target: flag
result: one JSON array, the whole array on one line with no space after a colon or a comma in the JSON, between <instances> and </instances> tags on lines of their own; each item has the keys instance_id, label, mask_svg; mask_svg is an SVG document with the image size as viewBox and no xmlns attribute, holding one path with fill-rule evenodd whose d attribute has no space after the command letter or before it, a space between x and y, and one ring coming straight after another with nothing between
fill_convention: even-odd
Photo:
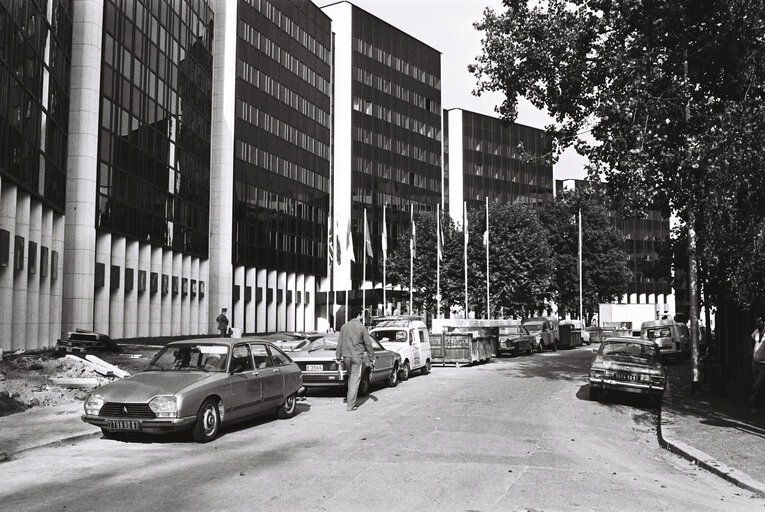
<instances>
[{"instance_id":1,"label":"flag","mask_svg":"<svg viewBox=\"0 0 765 512\"><path fill-rule=\"evenodd\" d=\"M469 238L468 223L468 219L466 205L466 201L463 206L463 226L465 245L466 247L468 244Z\"/></svg>"},{"instance_id":2,"label":"flag","mask_svg":"<svg viewBox=\"0 0 765 512\"><path fill-rule=\"evenodd\" d=\"M351 228L351 221L350 216L347 223L346 238L346 253L350 261L355 262L355 259L353 243Z\"/></svg>"},{"instance_id":3,"label":"flag","mask_svg":"<svg viewBox=\"0 0 765 512\"><path fill-rule=\"evenodd\" d=\"M411 208L411 215L410 213L411 221L410 247L410 249L412 258L416 257L416 226L414 220L414 206L412 203Z\"/></svg>"},{"instance_id":4,"label":"flag","mask_svg":"<svg viewBox=\"0 0 765 512\"><path fill-rule=\"evenodd\" d=\"M331 216L328 216L328 222L327 227L328 231L327 240L328 250L327 248L328 254L328 262L331 266L334 258L334 248L332 228L332 221Z\"/></svg>"},{"instance_id":5,"label":"flag","mask_svg":"<svg viewBox=\"0 0 765 512\"><path fill-rule=\"evenodd\" d=\"M338 265L341 265L342 254L346 251L342 244L340 236L340 231L339 220L335 217L334 228L334 239L336 243L336 260Z\"/></svg>"},{"instance_id":6,"label":"flag","mask_svg":"<svg viewBox=\"0 0 765 512\"><path fill-rule=\"evenodd\" d=\"M489 238L489 233L488 228L484 231L483 236L483 244L484 246L488 246Z\"/></svg>"},{"instance_id":7,"label":"flag","mask_svg":"<svg viewBox=\"0 0 765 512\"><path fill-rule=\"evenodd\" d=\"M441 228L440 219L439 205L437 205L437 231L436 235L437 241L437 257L439 261L443 259L443 237Z\"/></svg>"},{"instance_id":8,"label":"flag","mask_svg":"<svg viewBox=\"0 0 765 512\"><path fill-rule=\"evenodd\" d=\"M372 247L371 236L367 219L367 213L365 208L364 211L364 235L365 255L371 258L373 257L373 252Z\"/></svg>"},{"instance_id":9,"label":"flag","mask_svg":"<svg viewBox=\"0 0 765 512\"><path fill-rule=\"evenodd\" d=\"M386 207L384 204L383 209L383 218L382 235L381 240L382 246L383 260L387 260L387 232L386 211Z\"/></svg>"}]
</instances>

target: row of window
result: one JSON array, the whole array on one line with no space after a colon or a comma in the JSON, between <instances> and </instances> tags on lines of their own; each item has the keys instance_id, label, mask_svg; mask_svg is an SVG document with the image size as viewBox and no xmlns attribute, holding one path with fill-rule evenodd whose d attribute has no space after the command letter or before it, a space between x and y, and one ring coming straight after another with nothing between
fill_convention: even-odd
<instances>
[{"instance_id":1,"label":"row of window","mask_svg":"<svg viewBox=\"0 0 765 512\"><path fill-rule=\"evenodd\" d=\"M329 146L317 140L313 137L266 112L263 111L241 100L237 100L238 104L236 110L238 117L253 126L261 128L276 136L326 160L330 160L330 150Z\"/></svg>"},{"instance_id":2,"label":"row of window","mask_svg":"<svg viewBox=\"0 0 765 512\"><path fill-rule=\"evenodd\" d=\"M330 50L320 43L312 36L267 0L245 0L249 5L262 13L277 26L306 48L320 59L327 64L331 64L331 55Z\"/></svg>"},{"instance_id":3,"label":"row of window","mask_svg":"<svg viewBox=\"0 0 765 512\"><path fill-rule=\"evenodd\" d=\"M322 223L327 214L325 209L311 204L252 185L246 185L238 182L235 191L236 200L245 202L251 205L275 212L280 212L288 215L297 217L298 221L302 223Z\"/></svg>"},{"instance_id":4,"label":"row of window","mask_svg":"<svg viewBox=\"0 0 765 512\"><path fill-rule=\"evenodd\" d=\"M427 150L416 145L398 140L394 140L388 136L363 129L362 127L356 126L353 130L353 140L372 145L418 161L437 166L440 165L441 154Z\"/></svg>"},{"instance_id":5,"label":"row of window","mask_svg":"<svg viewBox=\"0 0 765 512\"><path fill-rule=\"evenodd\" d=\"M429 99L422 95L393 83L390 81L378 76L371 72L358 67L354 67L353 75L355 80L401 100L409 104L417 107L431 113L440 114L441 106L439 102Z\"/></svg>"},{"instance_id":6,"label":"row of window","mask_svg":"<svg viewBox=\"0 0 765 512\"><path fill-rule=\"evenodd\" d=\"M539 159L545 156L539 154L537 141L533 138L524 141L519 137L508 137L508 142L493 142L479 137L467 136L465 142L467 148L473 148L476 152L491 155L522 160L525 159Z\"/></svg>"},{"instance_id":7,"label":"row of window","mask_svg":"<svg viewBox=\"0 0 765 512\"><path fill-rule=\"evenodd\" d=\"M307 186L329 194L329 179L311 170L273 154L263 150L256 146L243 141L237 140L235 143L235 156L245 162L267 170L274 173L301 183Z\"/></svg>"},{"instance_id":8,"label":"row of window","mask_svg":"<svg viewBox=\"0 0 765 512\"><path fill-rule=\"evenodd\" d=\"M14 239L13 254L13 270L19 272L23 271L25 267L25 256L26 254L27 274L31 276L38 273L38 243L30 240L28 244L28 250L25 252L25 238L19 235L15 235ZM50 277L53 282L58 279L58 269L59 253L55 250L51 250L45 246L41 246L39 257L39 270L41 279L48 277L50 268ZM10 232L0 228L0 269L9 267L10 262Z\"/></svg>"},{"instance_id":9,"label":"row of window","mask_svg":"<svg viewBox=\"0 0 765 512\"><path fill-rule=\"evenodd\" d=\"M238 33L239 37L252 46L258 49L275 62L281 65L288 70L314 88L326 95L330 95L331 87L329 81L325 79L314 70L286 51L262 34L254 27L239 19L238 28Z\"/></svg>"},{"instance_id":10,"label":"row of window","mask_svg":"<svg viewBox=\"0 0 765 512\"><path fill-rule=\"evenodd\" d=\"M358 38L354 38L353 42L355 50L360 53L398 71L434 88L440 89L441 85L440 78L433 75L397 57Z\"/></svg>"},{"instance_id":11,"label":"row of window","mask_svg":"<svg viewBox=\"0 0 765 512\"><path fill-rule=\"evenodd\" d=\"M237 77L258 88L307 117L322 125L326 128L330 128L330 116L328 112L315 105L310 101L271 77L263 73L253 65L238 59L237 62Z\"/></svg>"},{"instance_id":12,"label":"row of window","mask_svg":"<svg viewBox=\"0 0 765 512\"><path fill-rule=\"evenodd\" d=\"M416 173L393 166L391 164L374 161L360 157L353 157L353 163L352 170L358 172L373 176L377 179L391 181L398 183L405 184L433 191L440 190L440 186L436 179L424 176L420 173Z\"/></svg>"},{"instance_id":13,"label":"row of window","mask_svg":"<svg viewBox=\"0 0 765 512\"><path fill-rule=\"evenodd\" d=\"M394 112L390 109L381 105L377 105L368 100L363 99L353 96L352 105L353 110L369 115L381 120L395 125L427 137L437 141L441 141L441 132L440 127L435 127L428 123L416 120L398 112Z\"/></svg>"}]
</instances>

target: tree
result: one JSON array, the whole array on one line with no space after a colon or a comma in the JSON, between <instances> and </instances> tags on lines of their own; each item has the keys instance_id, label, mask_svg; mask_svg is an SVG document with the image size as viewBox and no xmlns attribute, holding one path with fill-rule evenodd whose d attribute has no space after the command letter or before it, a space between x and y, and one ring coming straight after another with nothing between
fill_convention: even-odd
<instances>
[{"instance_id":1,"label":"tree","mask_svg":"<svg viewBox=\"0 0 765 512\"><path fill-rule=\"evenodd\" d=\"M611 224L601 193L591 188L579 189L561 194L542 211L542 221L549 230L549 242L554 252L556 293L555 298L560 314L569 313L576 317L579 311L579 226L578 217L580 210L582 217L582 298L584 319L588 325L601 303L611 302L625 293L631 276L627 264L627 255L624 249L624 235Z\"/></svg>"},{"instance_id":2,"label":"tree","mask_svg":"<svg viewBox=\"0 0 765 512\"><path fill-rule=\"evenodd\" d=\"M537 107L547 109L556 122L547 128L556 152L570 144L590 159L589 178L606 181L607 193L628 216L657 204L693 228L698 237L698 257L707 274L711 295L720 299L730 297L747 307L762 299L765 269L765 209L757 207L765 200L764 154L759 148L765 147L765 44L765 4L746 0L710 1L636 2L616 0L552 0L531 3L524 0L506 0L506 12L498 14L488 9L476 28L486 32L482 54L470 69L478 79L478 91L503 91L507 97L498 110L505 118L515 119L518 95L523 95ZM589 133L591 140L583 140L579 134Z\"/></svg>"}]
</instances>

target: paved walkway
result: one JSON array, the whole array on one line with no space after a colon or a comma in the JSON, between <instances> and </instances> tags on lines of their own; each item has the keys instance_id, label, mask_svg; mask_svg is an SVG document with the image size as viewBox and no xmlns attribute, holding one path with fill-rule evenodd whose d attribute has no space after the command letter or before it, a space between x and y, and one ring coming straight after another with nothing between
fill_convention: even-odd
<instances>
[{"instance_id":1,"label":"paved walkway","mask_svg":"<svg viewBox=\"0 0 765 512\"><path fill-rule=\"evenodd\" d=\"M662 406L659 442L668 449L692 461L741 487L765 496L765 414L750 414L746 397L728 397L715 394L705 387L700 391L691 394L691 364L687 362L668 366L669 390L665 395ZM83 410L81 402L47 408L36 408L0 418L0 463L20 453L40 447L76 442L81 439L101 436L100 429L80 421Z\"/></svg>"}]
</instances>

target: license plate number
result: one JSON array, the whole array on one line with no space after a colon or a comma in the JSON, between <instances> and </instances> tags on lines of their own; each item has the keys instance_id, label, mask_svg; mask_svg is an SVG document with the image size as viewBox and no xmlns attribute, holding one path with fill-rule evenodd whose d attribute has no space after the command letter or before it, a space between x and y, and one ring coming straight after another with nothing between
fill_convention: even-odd
<instances>
[{"instance_id":1,"label":"license plate number","mask_svg":"<svg viewBox=\"0 0 765 512\"><path fill-rule=\"evenodd\" d=\"M107 427L114 430L139 431L139 421L112 420L107 420Z\"/></svg>"},{"instance_id":2,"label":"license plate number","mask_svg":"<svg viewBox=\"0 0 765 512\"><path fill-rule=\"evenodd\" d=\"M617 374L617 379L624 381L637 381L639 380L639 376L634 374L626 374L622 373L624 374Z\"/></svg>"},{"instance_id":3,"label":"license plate number","mask_svg":"<svg viewBox=\"0 0 765 512\"><path fill-rule=\"evenodd\" d=\"M307 371L323 371L324 367L320 364L308 364L306 367Z\"/></svg>"}]
</instances>

